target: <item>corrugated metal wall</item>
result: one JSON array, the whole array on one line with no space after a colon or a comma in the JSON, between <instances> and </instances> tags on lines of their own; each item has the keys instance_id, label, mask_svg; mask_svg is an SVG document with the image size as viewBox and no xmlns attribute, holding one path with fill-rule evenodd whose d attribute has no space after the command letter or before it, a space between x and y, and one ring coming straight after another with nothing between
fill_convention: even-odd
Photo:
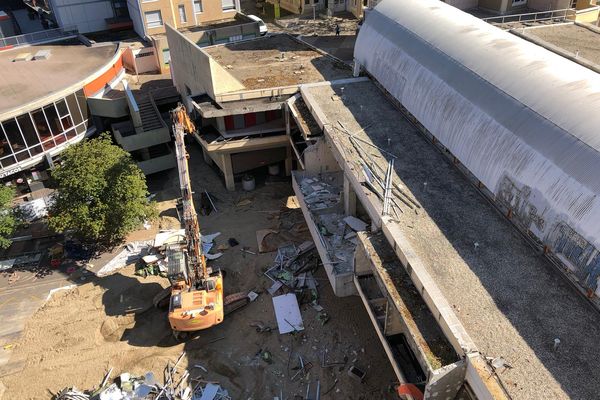
<instances>
[{"instance_id":1,"label":"corrugated metal wall","mask_svg":"<svg viewBox=\"0 0 600 400\"><path fill-rule=\"evenodd\" d=\"M597 197L600 192L600 130L600 77L587 69L500 30L443 3L432 0L385 0L366 16L355 46L355 59L373 76L483 183L495 194L497 201L512 210L514 220L537 236L576 274L583 286L599 294L598 281L600 274L600 204Z\"/></svg>"}]
</instances>

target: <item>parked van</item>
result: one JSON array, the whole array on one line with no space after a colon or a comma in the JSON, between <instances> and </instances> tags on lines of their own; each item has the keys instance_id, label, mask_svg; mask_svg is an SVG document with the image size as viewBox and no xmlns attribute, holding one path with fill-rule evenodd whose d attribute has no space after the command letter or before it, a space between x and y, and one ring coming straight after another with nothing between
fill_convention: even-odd
<instances>
[{"instance_id":1,"label":"parked van","mask_svg":"<svg viewBox=\"0 0 600 400\"><path fill-rule=\"evenodd\" d=\"M261 36L263 36L267 34L268 33L268 29L266 25L262 19L254 15L247 15L247 17L258 23L259 27L259 31Z\"/></svg>"}]
</instances>

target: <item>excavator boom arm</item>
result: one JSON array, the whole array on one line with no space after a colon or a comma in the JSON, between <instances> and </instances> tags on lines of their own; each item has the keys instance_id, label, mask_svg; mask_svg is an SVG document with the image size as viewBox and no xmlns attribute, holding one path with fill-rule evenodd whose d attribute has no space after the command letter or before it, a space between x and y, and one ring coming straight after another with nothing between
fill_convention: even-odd
<instances>
[{"instance_id":1,"label":"excavator boom arm","mask_svg":"<svg viewBox=\"0 0 600 400\"><path fill-rule=\"evenodd\" d=\"M194 281L205 280L208 276L205 257L202 251L202 247L201 238L197 214L194 207L188 162L188 156L184 141L184 134L195 132L195 127L193 123L190 119L184 106L180 103L171 113L171 117L175 141L177 164L182 199L183 211L183 216L187 241L187 247L189 264L192 268Z\"/></svg>"}]
</instances>

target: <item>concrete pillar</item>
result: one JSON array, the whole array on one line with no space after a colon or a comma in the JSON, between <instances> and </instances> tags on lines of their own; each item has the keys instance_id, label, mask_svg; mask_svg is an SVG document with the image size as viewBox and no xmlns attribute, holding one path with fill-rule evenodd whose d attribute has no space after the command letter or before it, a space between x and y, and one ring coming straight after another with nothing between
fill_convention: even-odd
<instances>
[{"instance_id":1,"label":"concrete pillar","mask_svg":"<svg viewBox=\"0 0 600 400\"><path fill-rule=\"evenodd\" d=\"M344 174L344 182L343 186L344 192L343 191L344 199L344 206L345 214L349 216L356 216L356 203L357 199L356 194L352 188L350 182Z\"/></svg>"},{"instance_id":2,"label":"concrete pillar","mask_svg":"<svg viewBox=\"0 0 600 400\"><path fill-rule=\"evenodd\" d=\"M353 75L355 77L359 77L361 68L360 63L355 59L354 58Z\"/></svg>"},{"instance_id":3,"label":"concrete pillar","mask_svg":"<svg viewBox=\"0 0 600 400\"><path fill-rule=\"evenodd\" d=\"M204 147L202 148L203 158L204 160L207 165L212 166L213 162L212 158L210 156L205 148Z\"/></svg>"},{"instance_id":4,"label":"concrete pillar","mask_svg":"<svg viewBox=\"0 0 600 400\"><path fill-rule=\"evenodd\" d=\"M290 176L291 175L292 167L292 151L291 146L288 145L286 149L286 151L285 168L286 176Z\"/></svg>"},{"instance_id":5,"label":"concrete pillar","mask_svg":"<svg viewBox=\"0 0 600 400\"><path fill-rule=\"evenodd\" d=\"M224 117L216 117L217 127L217 129L221 132L225 132L226 130L225 126Z\"/></svg>"},{"instance_id":6,"label":"concrete pillar","mask_svg":"<svg viewBox=\"0 0 600 400\"><path fill-rule=\"evenodd\" d=\"M284 106L284 116L286 129L286 133L289 137L291 133L290 120L290 114L289 107L287 103L285 103Z\"/></svg>"},{"instance_id":7,"label":"concrete pillar","mask_svg":"<svg viewBox=\"0 0 600 400\"><path fill-rule=\"evenodd\" d=\"M227 153L221 155L222 171L224 175L226 189L230 191L235 191L235 183L232 166L231 155Z\"/></svg>"}]
</instances>

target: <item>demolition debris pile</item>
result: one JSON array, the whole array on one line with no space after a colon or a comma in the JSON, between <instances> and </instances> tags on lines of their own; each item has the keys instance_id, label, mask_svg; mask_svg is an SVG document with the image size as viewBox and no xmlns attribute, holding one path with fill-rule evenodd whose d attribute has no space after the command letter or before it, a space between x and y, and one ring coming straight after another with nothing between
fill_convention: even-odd
<instances>
[{"instance_id":1,"label":"demolition debris pile","mask_svg":"<svg viewBox=\"0 0 600 400\"><path fill-rule=\"evenodd\" d=\"M122 373L112 384L108 384L113 371L112 367L101 381L99 388L86 391L81 391L76 388L66 388L53 396L53 400L231 400L228 392L215 382L206 381L202 374L209 372L201 365L197 364L192 371L202 371L191 378L190 371L177 367L185 355L184 351L172 365L170 360L164 368L163 384L158 383L153 373L149 372L140 377L133 376L128 373Z\"/></svg>"}]
</instances>

